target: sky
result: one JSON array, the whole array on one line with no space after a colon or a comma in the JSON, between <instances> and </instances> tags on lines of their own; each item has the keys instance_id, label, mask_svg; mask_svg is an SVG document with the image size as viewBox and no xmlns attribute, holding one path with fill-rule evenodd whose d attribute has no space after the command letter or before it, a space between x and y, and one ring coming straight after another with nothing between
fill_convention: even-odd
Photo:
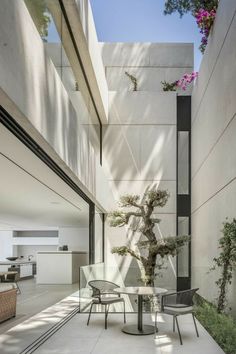
<instances>
[{"instance_id":1,"label":"sky","mask_svg":"<svg viewBox=\"0 0 236 354\"><path fill-rule=\"evenodd\" d=\"M198 48L200 44L201 37L194 18L191 14L184 15L181 19L177 13L165 16L163 13L165 0L90 0L93 12L97 32L99 41L106 42L193 42L194 46L195 70L198 71L201 61L202 55Z\"/></svg>"}]
</instances>

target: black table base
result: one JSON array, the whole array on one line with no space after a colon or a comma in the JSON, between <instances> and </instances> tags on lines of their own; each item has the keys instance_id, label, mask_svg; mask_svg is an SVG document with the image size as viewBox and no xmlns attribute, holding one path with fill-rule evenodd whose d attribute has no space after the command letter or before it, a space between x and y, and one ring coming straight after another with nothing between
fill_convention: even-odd
<instances>
[{"instance_id":1,"label":"black table base","mask_svg":"<svg viewBox=\"0 0 236 354\"><path fill-rule=\"evenodd\" d=\"M154 334L155 332L155 327L151 325L144 325L143 324L142 329L139 330L137 327L138 326L134 324L132 325L127 325L122 328L122 331L127 334L136 335L145 335Z\"/></svg>"}]
</instances>

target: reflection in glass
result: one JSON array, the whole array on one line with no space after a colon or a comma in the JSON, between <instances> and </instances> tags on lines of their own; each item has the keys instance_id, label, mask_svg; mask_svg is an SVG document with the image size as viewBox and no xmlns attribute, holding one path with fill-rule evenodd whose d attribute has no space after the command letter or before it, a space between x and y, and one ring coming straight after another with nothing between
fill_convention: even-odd
<instances>
[{"instance_id":1,"label":"reflection in glass","mask_svg":"<svg viewBox=\"0 0 236 354\"><path fill-rule=\"evenodd\" d=\"M103 241L104 243L103 236L103 214L97 210L95 212L95 230L94 243L95 247L94 252L94 261L95 265L97 263L103 262Z\"/></svg>"},{"instance_id":2,"label":"reflection in glass","mask_svg":"<svg viewBox=\"0 0 236 354\"><path fill-rule=\"evenodd\" d=\"M181 277L188 277L189 275L189 245L187 242L181 249L178 255L178 276ZM178 235L189 235L189 217L178 217Z\"/></svg>"},{"instance_id":3,"label":"reflection in glass","mask_svg":"<svg viewBox=\"0 0 236 354\"><path fill-rule=\"evenodd\" d=\"M185 131L182 131L178 132L178 194L189 194L189 133Z\"/></svg>"}]
</instances>

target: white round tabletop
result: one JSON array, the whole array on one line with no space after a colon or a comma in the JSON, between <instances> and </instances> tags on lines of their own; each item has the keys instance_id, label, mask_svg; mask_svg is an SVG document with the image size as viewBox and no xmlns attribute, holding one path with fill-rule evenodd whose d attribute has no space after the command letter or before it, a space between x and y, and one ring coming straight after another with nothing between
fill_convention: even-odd
<instances>
[{"instance_id":1,"label":"white round tabletop","mask_svg":"<svg viewBox=\"0 0 236 354\"><path fill-rule=\"evenodd\" d=\"M121 294L136 295L158 295L166 293L168 290L163 288L153 287L146 287L139 286L135 287L122 287L114 289L114 291Z\"/></svg>"}]
</instances>

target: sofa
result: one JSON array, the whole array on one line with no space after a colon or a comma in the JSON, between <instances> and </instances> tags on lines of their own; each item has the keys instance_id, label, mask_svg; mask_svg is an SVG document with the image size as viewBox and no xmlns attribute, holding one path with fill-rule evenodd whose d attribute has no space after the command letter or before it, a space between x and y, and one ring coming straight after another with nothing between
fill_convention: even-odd
<instances>
[{"instance_id":1,"label":"sofa","mask_svg":"<svg viewBox=\"0 0 236 354\"><path fill-rule=\"evenodd\" d=\"M0 323L15 316L16 314L16 309L17 289L15 285L16 284L10 284L0 283Z\"/></svg>"}]
</instances>

